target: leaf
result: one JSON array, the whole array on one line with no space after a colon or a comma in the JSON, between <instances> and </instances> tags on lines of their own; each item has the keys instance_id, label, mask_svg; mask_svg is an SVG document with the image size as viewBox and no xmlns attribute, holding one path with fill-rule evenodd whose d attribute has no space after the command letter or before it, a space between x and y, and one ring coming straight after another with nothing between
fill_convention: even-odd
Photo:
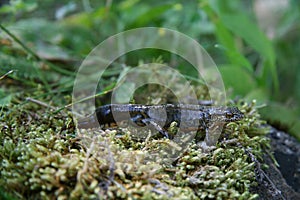
<instances>
[{"instance_id":1,"label":"leaf","mask_svg":"<svg viewBox=\"0 0 300 200\"><path fill-rule=\"evenodd\" d=\"M287 130L290 134L294 136L300 141L299 126L300 128L300 121L297 115L296 109L294 109L285 105L281 104L282 103L269 102L268 106L259 110L263 118L267 119L270 123L278 127L278 126L287 129Z\"/></svg>"},{"instance_id":2,"label":"leaf","mask_svg":"<svg viewBox=\"0 0 300 200\"><path fill-rule=\"evenodd\" d=\"M0 106L5 106L9 104L10 103L13 96L12 94L7 94L4 90L0 89Z\"/></svg>"},{"instance_id":3,"label":"leaf","mask_svg":"<svg viewBox=\"0 0 300 200\"><path fill-rule=\"evenodd\" d=\"M171 4L164 4L166 5L157 6L150 9L139 16L138 16L136 20L134 21L129 25L128 25L126 29L132 28L135 27L139 27L144 26L151 22L152 22L156 19L163 13L173 7L173 5Z\"/></svg>"},{"instance_id":4,"label":"leaf","mask_svg":"<svg viewBox=\"0 0 300 200\"><path fill-rule=\"evenodd\" d=\"M36 52L39 57L48 60L52 60L59 61L57 60L64 61L72 61L72 59L71 57L66 50L61 48L61 47L54 45L49 44L41 42L37 44L36 48Z\"/></svg>"},{"instance_id":5,"label":"leaf","mask_svg":"<svg viewBox=\"0 0 300 200\"><path fill-rule=\"evenodd\" d=\"M243 14L239 13L229 14L222 13L221 12L220 17L224 25L235 34L239 36L245 40L250 46L258 52L264 57L269 60L273 63L275 63L275 53L271 43L267 38L263 32L259 29L257 25L250 21L248 17Z\"/></svg>"},{"instance_id":6,"label":"leaf","mask_svg":"<svg viewBox=\"0 0 300 200\"><path fill-rule=\"evenodd\" d=\"M226 89L231 88L233 89L233 95L235 96L240 95L244 96L245 95L257 87L255 79L251 76L251 74L242 68L237 67L233 65L222 65L224 66L219 66L219 69L223 79L224 84Z\"/></svg>"},{"instance_id":7,"label":"leaf","mask_svg":"<svg viewBox=\"0 0 300 200\"><path fill-rule=\"evenodd\" d=\"M233 34L224 26L223 22L219 19L215 17L215 13L213 11L211 7L204 3L203 8L209 16L214 22L216 28L215 33L220 44L216 45L217 48L224 50L231 64L235 65L237 67L241 67L245 68L251 72L253 72L253 69L251 64L250 63L239 50L237 47Z\"/></svg>"},{"instance_id":8,"label":"leaf","mask_svg":"<svg viewBox=\"0 0 300 200\"><path fill-rule=\"evenodd\" d=\"M35 10L38 6L39 5L35 2L27 2L20 0L16 0L14 1L9 1L11 2L7 5L4 5L0 7L0 13L11 13L15 14L15 13L23 11L27 12L31 12Z\"/></svg>"},{"instance_id":9,"label":"leaf","mask_svg":"<svg viewBox=\"0 0 300 200\"><path fill-rule=\"evenodd\" d=\"M257 25L250 20L248 16L244 13L240 11L241 6L239 1L233 1L230 3L218 0L209 1L211 6L217 14L223 25L234 34L240 37L249 45L255 50L264 58L264 63L263 65L266 70L262 70L261 78L265 80L268 75L271 74L275 90L278 91L279 87L279 82L277 77L275 52L273 47L271 41L267 39L266 35L261 31Z\"/></svg>"},{"instance_id":10,"label":"leaf","mask_svg":"<svg viewBox=\"0 0 300 200\"><path fill-rule=\"evenodd\" d=\"M238 1L225 2L221 0L211 0L209 2L211 7L217 14L223 25L232 32L237 35L241 37L260 53L274 59L275 55L272 47L270 42L256 24L252 22L246 14L241 12L242 4Z\"/></svg>"},{"instance_id":11,"label":"leaf","mask_svg":"<svg viewBox=\"0 0 300 200\"><path fill-rule=\"evenodd\" d=\"M13 77L18 77L22 79L39 79L39 73L36 71L41 70L32 62L28 61L28 60L21 57L13 56L8 55L0 53L0 66L1 66L0 70L0 74L4 74L11 70L13 70L15 73L10 76Z\"/></svg>"},{"instance_id":12,"label":"leaf","mask_svg":"<svg viewBox=\"0 0 300 200\"><path fill-rule=\"evenodd\" d=\"M140 1L138 0L125 0L119 3L119 8L120 10L124 10L128 9L132 7Z\"/></svg>"},{"instance_id":13,"label":"leaf","mask_svg":"<svg viewBox=\"0 0 300 200\"><path fill-rule=\"evenodd\" d=\"M223 46L225 46L224 50L232 64L236 65L238 67L243 67L250 71L251 72L253 72L253 70L252 66L248 60L242 55L236 47L234 39L231 33L225 29L225 28L220 22L216 22L216 34L218 38L218 39L222 45Z\"/></svg>"},{"instance_id":14,"label":"leaf","mask_svg":"<svg viewBox=\"0 0 300 200\"><path fill-rule=\"evenodd\" d=\"M269 99L269 96L268 91L264 90L266 89L260 88L256 88L249 91L249 92L245 97L245 99L249 101L249 102L253 100L254 98L257 102L257 105L265 104Z\"/></svg>"},{"instance_id":15,"label":"leaf","mask_svg":"<svg viewBox=\"0 0 300 200\"><path fill-rule=\"evenodd\" d=\"M69 16L61 20L60 23L62 23L64 25L71 25L75 26L76 25L80 25L82 27L87 28L91 28L93 24L92 15L91 13L81 12Z\"/></svg>"},{"instance_id":16,"label":"leaf","mask_svg":"<svg viewBox=\"0 0 300 200\"><path fill-rule=\"evenodd\" d=\"M298 140L299 142L300 140L300 136L299 132L300 128L300 120L298 119L296 120L295 120L290 130L291 134L297 138Z\"/></svg>"}]
</instances>

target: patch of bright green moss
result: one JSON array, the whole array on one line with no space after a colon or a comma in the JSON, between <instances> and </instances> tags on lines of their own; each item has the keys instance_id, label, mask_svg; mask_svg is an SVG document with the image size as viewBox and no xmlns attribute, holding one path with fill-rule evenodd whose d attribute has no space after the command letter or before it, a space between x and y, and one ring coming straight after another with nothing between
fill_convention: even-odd
<instances>
[{"instance_id":1,"label":"patch of bright green moss","mask_svg":"<svg viewBox=\"0 0 300 200\"><path fill-rule=\"evenodd\" d=\"M178 148L174 142L165 138L147 137L147 133L145 139L136 138L131 128L126 128L111 130L88 130L77 132L73 123L71 114L66 111L55 115L45 109L30 103L19 106L4 107L1 112L0 131L0 153L1 161L0 166L1 174L0 183L5 190L17 198L24 199L80 199L171 199L255 199L257 195L250 192L250 187L256 183L255 176L255 166L244 150L248 150L259 159L262 153L261 148L268 145L268 141L265 137L266 129L262 126L264 122L260 120L253 101L251 104L239 103L239 107L246 117L241 121L227 124L217 145L208 152L204 152L200 147L197 141L193 140L187 143L184 149L176 149L181 152L170 162L165 162L169 155L173 155L170 150ZM184 141L187 136L183 135L180 139Z\"/></svg>"}]
</instances>

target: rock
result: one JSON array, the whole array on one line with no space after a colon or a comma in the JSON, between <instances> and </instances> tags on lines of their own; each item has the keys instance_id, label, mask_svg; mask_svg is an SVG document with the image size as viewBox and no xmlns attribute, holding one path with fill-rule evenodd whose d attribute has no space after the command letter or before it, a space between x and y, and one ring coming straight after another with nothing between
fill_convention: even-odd
<instances>
[{"instance_id":1,"label":"rock","mask_svg":"<svg viewBox=\"0 0 300 200\"><path fill-rule=\"evenodd\" d=\"M267 153L264 154L264 164L266 164L270 167L262 170L264 174L262 178L258 180L258 185L252 189L259 194L259 200L268 199L275 200L279 199L294 200L300 200L300 143L296 139L284 132L276 130L275 128L271 127L271 132L267 135L271 141L271 149L274 153L274 157L280 166L276 166L271 156Z\"/></svg>"}]
</instances>

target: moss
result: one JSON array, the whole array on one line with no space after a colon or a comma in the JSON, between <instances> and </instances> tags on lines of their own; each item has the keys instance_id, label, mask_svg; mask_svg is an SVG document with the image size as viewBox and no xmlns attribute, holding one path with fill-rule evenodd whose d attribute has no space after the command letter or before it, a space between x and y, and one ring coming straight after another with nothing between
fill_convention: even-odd
<instances>
[{"instance_id":1,"label":"moss","mask_svg":"<svg viewBox=\"0 0 300 200\"><path fill-rule=\"evenodd\" d=\"M248 103L238 102L237 104L245 115L242 121L227 124L215 148L208 152L203 152L199 145L199 141L186 139L189 135L182 135L175 141L157 137L149 137L152 133L144 129L140 133L145 135L144 140L134 136L140 132L133 133L132 128L120 128L112 130L87 130L77 133L73 123L71 114L64 110L58 114L54 114L47 110L31 103L4 107L1 112L0 131L0 138L1 144L0 151L1 161L0 165L1 175L0 184L11 194L17 198L60 199L108 199L238 199L255 199L257 195L250 192L250 187L255 184L255 166L245 151L250 151L258 160L262 154L261 148L268 146L268 141L264 136L267 131L264 127L255 108L255 102ZM174 135L178 131L174 126L169 129Z\"/></svg>"}]
</instances>

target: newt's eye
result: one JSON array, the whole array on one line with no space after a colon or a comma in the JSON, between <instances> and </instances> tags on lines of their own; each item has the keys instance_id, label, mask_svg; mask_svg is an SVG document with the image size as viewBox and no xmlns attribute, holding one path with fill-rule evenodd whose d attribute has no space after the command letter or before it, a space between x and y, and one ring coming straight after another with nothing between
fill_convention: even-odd
<instances>
[{"instance_id":1,"label":"newt's eye","mask_svg":"<svg viewBox=\"0 0 300 200\"><path fill-rule=\"evenodd\" d=\"M232 118L233 116L233 114L231 113L226 113L226 118Z\"/></svg>"}]
</instances>

